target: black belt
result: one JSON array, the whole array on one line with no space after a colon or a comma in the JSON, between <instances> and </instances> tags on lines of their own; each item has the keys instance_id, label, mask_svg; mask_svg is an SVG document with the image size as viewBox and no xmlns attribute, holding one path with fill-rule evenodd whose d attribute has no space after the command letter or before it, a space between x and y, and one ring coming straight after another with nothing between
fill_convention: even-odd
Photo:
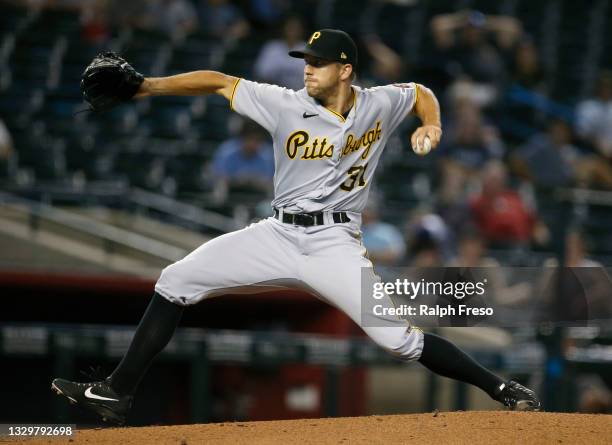
<instances>
[{"instance_id":1,"label":"black belt","mask_svg":"<svg viewBox=\"0 0 612 445\"><path fill-rule=\"evenodd\" d=\"M324 216L323 212L319 212L295 214L287 213L283 212L282 219L279 216L279 210L274 208L274 217L280 220L284 223L302 226L306 227L324 224ZM334 223L346 223L351 221L346 212L333 212L332 217Z\"/></svg>"}]
</instances>

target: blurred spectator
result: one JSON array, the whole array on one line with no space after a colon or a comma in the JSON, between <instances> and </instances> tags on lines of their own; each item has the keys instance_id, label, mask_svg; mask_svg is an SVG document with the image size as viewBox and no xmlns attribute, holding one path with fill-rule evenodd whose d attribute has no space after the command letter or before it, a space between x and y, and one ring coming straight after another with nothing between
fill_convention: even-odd
<instances>
[{"instance_id":1,"label":"blurred spectator","mask_svg":"<svg viewBox=\"0 0 612 445\"><path fill-rule=\"evenodd\" d=\"M299 17L291 16L284 21L282 28L282 38L269 41L262 48L255 62L254 68L254 72L257 79L264 82L280 85L294 90L298 90L304 88L304 63L302 59L287 57L287 53L292 49L303 44L304 32L303 25Z\"/></svg>"},{"instance_id":2,"label":"blurred spectator","mask_svg":"<svg viewBox=\"0 0 612 445\"><path fill-rule=\"evenodd\" d=\"M406 74L409 66L416 63L419 58L415 52L416 46L414 28L414 15L419 7L416 0L369 0L361 15L360 33L362 34L362 41L370 60L365 57L359 67L368 69L364 77L373 76L368 81L375 85L387 84L414 78L417 73ZM428 81L427 85L432 89L432 84ZM424 65L421 57L419 66Z\"/></svg>"},{"instance_id":3,"label":"blurred spectator","mask_svg":"<svg viewBox=\"0 0 612 445\"><path fill-rule=\"evenodd\" d=\"M552 120L549 124L547 132L537 134L528 140L523 146L519 147L513 158L512 163L518 175L531 181L538 186L547 187L567 186L573 183L575 178L575 172L574 165L579 155L578 149L571 144L571 137L567 124L559 120Z\"/></svg>"},{"instance_id":4,"label":"blurred spectator","mask_svg":"<svg viewBox=\"0 0 612 445\"><path fill-rule=\"evenodd\" d=\"M477 85L480 91L479 96L482 101L482 105L488 105L497 100L501 84L505 79L507 72L502 51L509 51L514 45L522 33L522 26L515 18L503 16L487 16L477 11L462 11L457 13L441 14L434 17L431 22L431 26L435 45L442 63L446 66L446 70L455 78L466 76ZM487 40L491 33L494 38L495 46Z\"/></svg>"},{"instance_id":5,"label":"blurred spectator","mask_svg":"<svg viewBox=\"0 0 612 445\"><path fill-rule=\"evenodd\" d=\"M544 263L537 293L541 300L539 310L541 319L576 324L584 327L587 320L591 330L596 326L600 326L600 335L606 333L604 327L609 326L612 318L612 298L610 278L606 270L599 261L593 260L589 254L589 241L580 227L572 227L565 234L564 268L559 268L558 258L549 258ZM602 369L598 374L587 372L576 376L576 394L579 412L596 413L609 413L612 409L612 394L607 384L609 373ZM599 338L592 339L566 339L563 345L566 353L571 353L574 346L586 347L593 342L593 349L598 349Z\"/></svg>"},{"instance_id":6,"label":"blurred spectator","mask_svg":"<svg viewBox=\"0 0 612 445\"><path fill-rule=\"evenodd\" d=\"M292 6L290 0L248 0L249 17L252 23L256 23L268 28L280 26L280 22L283 17Z\"/></svg>"},{"instance_id":7,"label":"blurred spectator","mask_svg":"<svg viewBox=\"0 0 612 445\"><path fill-rule=\"evenodd\" d=\"M363 35L362 41L370 60L364 57L360 66L362 70L365 66L367 70L364 77L367 77L366 83L374 85L387 84L404 80L407 62L406 58L403 58L405 37L398 38L397 31L405 29L407 8L412 6L395 1L387 1L371 0L362 13L361 26Z\"/></svg>"},{"instance_id":8,"label":"blurred spectator","mask_svg":"<svg viewBox=\"0 0 612 445\"><path fill-rule=\"evenodd\" d=\"M448 227L445 222L440 216L425 209L419 209L410 218L406 226L405 237L407 241L408 249L406 257L409 264L414 267L431 267L442 266L448 257L450 250L451 234Z\"/></svg>"},{"instance_id":9,"label":"blurred spectator","mask_svg":"<svg viewBox=\"0 0 612 445\"><path fill-rule=\"evenodd\" d=\"M251 27L244 17L240 9L228 0L200 0L198 4L198 12L201 30L212 37L227 41L238 40L248 35Z\"/></svg>"},{"instance_id":10,"label":"blurred spectator","mask_svg":"<svg viewBox=\"0 0 612 445\"><path fill-rule=\"evenodd\" d=\"M460 169L442 169L441 186L436 189L435 206L435 213L440 216L447 226L450 233L449 237L450 239L449 243L454 247L457 235L469 229L472 224L471 210L469 204L468 197L469 195L468 190L478 186L475 182L473 187L466 187L465 182L465 177Z\"/></svg>"},{"instance_id":11,"label":"blurred spectator","mask_svg":"<svg viewBox=\"0 0 612 445\"><path fill-rule=\"evenodd\" d=\"M274 165L273 148L266 138L266 134L262 128L252 121L245 121L240 137L227 140L220 145L212 161L212 172L217 181L215 188L215 195L219 201L224 201L227 195L228 189L232 187L244 187L262 192L268 192L271 188L274 171Z\"/></svg>"},{"instance_id":12,"label":"blurred spectator","mask_svg":"<svg viewBox=\"0 0 612 445\"><path fill-rule=\"evenodd\" d=\"M503 271L500 267L500 263L494 258L487 255L487 245L486 241L480 233L473 227L464 231L459 238L457 256L450 261L448 267L475 268L487 268L486 275L488 281L486 297L499 304L507 306L515 306L522 303L528 302L530 297L532 288L531 283L527 282L518 282L510 286Z\"/></svg>"},{"instance_id":13,"label":"blurred spectator","mask_svg":"<svg viewBox=\"0 0 612 445\"><path fill-rule=\"evenodd\" d=\"M421 267L425 268L430 267L441 267L443 264L443 256L437 241L432 235L432 234L426 231L420 231L415 235L409 248L409 265L412 267Z\"/></svg>"},{"instance_id":14,"label":"blurred spectator","mask_svg":"<svg viewBox=\"0 0 612 445\"><path fill-rule=\"evenodd\" d=\"M585 237L581 231L577 229L573 229L568 231L565 242L565 267L602 267L601 263L588 258L588 254Z\"/></svg>"},{"instance_id":15,"label":"blurred spectator","mask_svg":"<svg viewBox=\"0 0 612 445\"><path fill-rule=\"evenodd\" d=\"M471 212L467 198L467 197L458 193L445 200L443 196L438 196L435 209L437 214L442 218L447 225L452 235L452 243L454 244L456 234L464 233L467 230L469 230L472 224L471 219Z\"/></svg>"},{"instance_id":16,"label":"blurred spectator","mask_svg":"<svg viewBox=\"0 0 612 445\"><path fill-rule=\"evenodd\" d=\"M497 129L483 122L482 112L478 106L469 100L461 100L456 103L453 112L454 119L451 123L448 135L443 141L439 151L441 158L442 177L441 196L443 201L448 202L456 200L465 189L469 181L478 177L478 172L489 160L501 158L504 153L504 147L498 136Z\"/></svg>"},{"instance_id":17,"label":"blurred spectator","mask_svg":"<svg viewBox=\"0 0 612 445\"><path fill-rule=\"evenodd\" d=\"M192 3L187 0L152 0L145 3L144 13L138 19L137 26L146 29L156 29L163 32L176 39L182 38L195 30L198 24L197 12Z\"/></svg>"},{"instance_id":18,"label":"blurred spectator","mask_svg":"<svg viewBox=\"0 0 612 445\"><path fill-rule=\"evenodd\" d=\"M405 243L401 233L394 225L380 221L378 206L372 199L362 213L362 233L363 243L367 250L369 259L376 265L394 265L402 258L405 252Z\"/></svg>"},{"instance_id":19,"label":"blurred spectator","mask_svg":"<svg viewBox=\"0 0 612 445\"><path fill-rule=\"evenodd\" d=\"M123 0L107 0L107 13L109 20L113 26L120 28L127 28L132 27L142 29L153 29L157 22L155 18L150 16L149 12L150 4L149 0L131 0L127 2ZM158 4L160 0L154 0L152 4Z\"/></svg>"},{"instance_id":20,"label":"blurred spectator","mask_svg":"<svg viewBox=\"0 0 612 445\"><path fill-rule=\"evenodd\" d=\"M564 267L559 268L559 261L555 258L550 258L545 261L537 293L540 297L543 305L541 309L547 320L560 321L609 320L612 316L611 282L608 275L601 263L590 258L584 233L579 228L570 228L565 237ZM560 285L563 292L559 290Z\"/></svg>"},{"instance_id":21,"label":"blurred spectator","mask_svg":"<svg viewBox=\"0 0 612 445\"><path fill-rule=\"evenodd\" d=\"M473 10L465 10L454 13L440 14L432 18L431 27L435 43L438 48L444 50L455 50L471 52L475 50L476 68L490 56L487 52L491 47L495 51L511 51L522 35L522 26L519 20L513 17L498 15L486 15L479 11ZM495 45L486 46L489 36ZM470 62L466 58L464 62Z\"/></svg>"},{"instance_id":22,"label":"blurred spectator","mask_svg":"<svg viewBox=\"0 0 612 445\"><path fill-rule=\"evenodd\" d=\"M198 24L197 12L193 4L188 0L165 0L165 9L161 21L161 29L168 33L171 36L180 38L192 32L197 28Z\"/></svg>"},{"instance_id":23,"label":"blurred spectator","mask_svg":"<svg viewBox=\"0 0 612 445\"><path fill-rule=\"evenodd\" d=\"M486 252L486 241L475 228L470 228L461 233L457 245L457 255L447 264L451 267L498 267L499 263L495 259L485 256Z\"/></svg>"},{"instance_id":24,"label":"blurred spectator","mask_svg":"<svg viewBox=\"0 0 612 445\"><path fill-rule=\"evenodd\" d=\"M446 96L451 103L463 102L465 101L473 103L479 107L486 107L491 104L492 92L491 88L487 85L475 82L467 76L462 75L457 77L447 90Z\"/></svg>"},{"instance_id":25,"label":"blurred spectator","mask_svg":"<svg viewBox=\"0 0 612 445\"><path fill-rule=\"evenodd\" d=\"M374 77L373 82L377 84L388 83L392 83L401 80L404 69L402 59L395 51L388 46L375 34L369 34L364 39L364 43L369 56L373 59L370 70Z\"/></svg>"},{"instance_id":26,"label":"blurred spectator","mask_svg":"<svg viewBox=\"0 0 612 445\"><path fill-rule=\"evenodd\" d=\"M84 2L82 6L80 19L81 23L81 33L82 39L91 44L102 46L109 40L111 31L109 21L109 0L93 0L89 2Z\"/></svg>"},{"instance_id":27,"label":"blurred spectator","mask_svg":"<svg viewBox=\"0 0 612 445\"><path fill-rule=\"evenodd\" d=\"M508 87L505 94L502 114L499 117L500 126L507 141L518 144L528 137L533 135L542 124L542 120L546 114L543 109L546 103L543 99L548 92L548 86L546 82L547 76L543 67L534 41L530 38L524 37L517 45L510 63L511 67L511 73Z\"/></svg>"},{"instance_id":28,"label":"blurred spectator","mask_svg":"<svg viewBox=\"0 0 612 445\"><path fill-rule=\"evenodd\" d=\"M577 131L580 136L608 160L612 160L612 71L606 70L601 73L598 81L596 95L580 103L577 108Z\"/></svg>"},{"instance_id":29,"label":"blurred spectator","mask_svg":"<svg viewBox=\"0 0 612 445\"><path fill-rule=\"evenodd\" d=\"M482 173L482 192L471 199L470 205L473 217L480 231L488 242L495 243L504 247L515 244L527 244L536 234L536 227L537 219L532 209L529 209L518 194L507 186L507 172L505 166L499 161L492 161L486 164Z\"/></svg>"},{"instance_id":30,"label":"blurred spectator","mask_svg":"<svg viewBox=\"0 0 612 445\"><path fill-rule=\"evenodd\" d=\"M454 104L453 115L454 120L451 124L451 131L449 144L453 146L448 155L466 168L471 169L480 169L488 160L501 158L505 150L496 128L485 121L480 106L466 98L465 100L459 100Z\"/></svg>"},{"instance_id":31,"label":"blurred spectator","mask_svg":"<svg viewBox=\"0 0 612 445\"><path fill-rule=\"evenodd\" d=\"M512 83L531 90L535 90L543 93L545 88L546 75L541 63L537 48L532 38L523 37L517 45L513 55L511 73L511 79Z\"/></svg>"},{"instance_id":32,"label":"blurred spectator","mask_svg":"<svg viewBox=\"0 0 612 445\"><path fill-rule=\"evenodd\" d=\"M546 187L568 186L574 184L578 184L583 186L596 184L612 189L612 170L609 164L599 157L582 154L579 149L572 144L571 126L562 120L556 119L549 122L548 132L535 135L524 145L518 149L513 163L518 173L532 181L536 185Z\"/></svg>"},{"instance_id":33,"label":"blurred spectator","mask_svg":"<svg viewBox=\"0 0 612 445\"><path fill-rule=\"evenodd\" d=\"M11 135L3 120L0 117L0 179L5 179L12 175L12 171L15 169L16 157L14 149L13 142Z\"/></svg>"}]
</instances>

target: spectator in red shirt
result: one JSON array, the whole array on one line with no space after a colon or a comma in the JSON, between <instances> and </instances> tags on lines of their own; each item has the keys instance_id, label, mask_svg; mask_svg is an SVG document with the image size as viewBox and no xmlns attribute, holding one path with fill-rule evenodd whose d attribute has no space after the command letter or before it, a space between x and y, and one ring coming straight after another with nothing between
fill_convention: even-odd
<instances>
[{"instance_id":1,"label":"spectator in red shirt","mask_svg":"<svg viewBox=\"0 0 612 445\"><path fill-rule=\"evenodd\" d=\"M490 242L503 245L528 243L533 235L536 222L536 218L533 212L523 201L518 193L510 189L507 185L507 174L505 166L500 161L491 161L485 165L482 175L482 190L480 194L472 198L470 202L470 208L474 219L484 237Z\"/></svg>"}]
</instances>

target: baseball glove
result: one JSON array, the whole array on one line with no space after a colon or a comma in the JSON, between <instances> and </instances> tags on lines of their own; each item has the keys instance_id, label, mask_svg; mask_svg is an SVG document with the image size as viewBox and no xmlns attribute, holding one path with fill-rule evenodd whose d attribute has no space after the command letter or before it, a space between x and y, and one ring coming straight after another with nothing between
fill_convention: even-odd
<instances>
[{"instance_id":1,"label":"baseball glove","mask_svg":"<svg viewBox=\"0 0 612 445\"><path fill-rule=\"evenodd\" d=\"M130 100L136 93L144 80L144 76L136 71L127 61L112 52L106 52L97 55L84 71L81 78L80 88L84 98L89 104L93 111L102 111L107 110L123 102Z\"/></svg>"}]
</instances>

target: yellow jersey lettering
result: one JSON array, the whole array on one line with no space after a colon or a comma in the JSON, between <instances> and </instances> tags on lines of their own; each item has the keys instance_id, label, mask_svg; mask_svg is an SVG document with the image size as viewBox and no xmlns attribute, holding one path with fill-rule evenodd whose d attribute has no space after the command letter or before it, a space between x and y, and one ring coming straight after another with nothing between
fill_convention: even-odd
<instances>
[{"instance_id":1,"label":"yellow jersey lettering","mask_svg":"<svg viewBox=\"0 0 612 445\"><path fill-rule=\"evenodd\" d=\"M376 127L368 131L363 137L364 141L363 144L365 148L362 154L361 158L365 160L368 156L372 145L376 141L380 140L381 135L382 131L380 127L380 121L376 121Z\"/></svg>"},{"instance_id":2,"label":"yellow jersey lettering","mask_svg":"<svg viewBox=\"0 0 612 445\"><path fill-rule=\"evenodd\" d=\"M318 144L318 138L315 138L313 142L312 146L305 145L303 153L301 159L308 160L316 159L317 155L316 153L316 149Z\"/></svg>"},{"instance_id":3,"label":"yellow jersey lettering","mask_svg":"<svg viewBox=\"0 0 612 445\"><path fill-rule=\"evenodd\" d=\"M352 134L348 134L346 142L341 154L345 156L357 151L363 147L363 151L361 158L365 160L369 155L372 145L381 138L382 133L381 122L377 120L375 127L368 130L358 139Z\"/></svg>"},{"instance_id":4,"label":"yellow jersey lettering","mask_svg":"<svg viewBox=\"0 0 612 445\"><path fill-rule=\"evenodd\" d=\"M318 137L313 140L312 146L308 145L304 146L304 150L302 155L300 159L307 160L313 160L327 158L331 158L333 154L333 145L331 145L325 149L327 142L327 138L322 139L321 141Z\"/></svg>"},{"instance_id":5,"label":"yellow jersey lettering","mask_svg":"<svg viewBox=\"0 0 612 445\"><path fill-rule=\"evenodd\" d=\"M300 147L304 146L308 142L309 138L307 131L300 130L292 133L288 138L285 145L287 155L291 159L295 158Z\"/></svg>"},{"instance_id":6,"label":"yellow jersey lettering","mask_svg":"<svg viewBox=\"0 0 612 445\"><path fill-rule=\"evenodd\" d=\"M349 154L352 150L352 146L353 140L354 138L352 134L349 134L344 148L342 151L342 156L345 156Z\"/></svg>"},{"instance_id":7,"label":"yellow jersey lettering","mask_svg":"<svg viewBox=\"0 0 612 445\"><path fill-rule=\"evenodd\" d=\"M326 150L324 151L323 151L328 141L327 138L324 138L321 144L320 153L321 151L321 157L325 158L331 158L333 155L333 148L334 148L333 144L328 146Z\"/></svg>"},{"instance_id":8,"label":"yellow jersey lettering","mask_svg":"<svg viewBox=\"0 0 612 445\"><path fill-rule=\"evenodd\" d=\"M296 158L300 150L303 149L300 159L307 160L314 160L328 158L333 158L333 153L334 145L328 145L328 139L317 137L312 140L312 145L308 144L310 138L307 132L303 130L299 130L290 134L285 144L285 147L287 155L292 160Z\"/></svg>"}]
</instances>

